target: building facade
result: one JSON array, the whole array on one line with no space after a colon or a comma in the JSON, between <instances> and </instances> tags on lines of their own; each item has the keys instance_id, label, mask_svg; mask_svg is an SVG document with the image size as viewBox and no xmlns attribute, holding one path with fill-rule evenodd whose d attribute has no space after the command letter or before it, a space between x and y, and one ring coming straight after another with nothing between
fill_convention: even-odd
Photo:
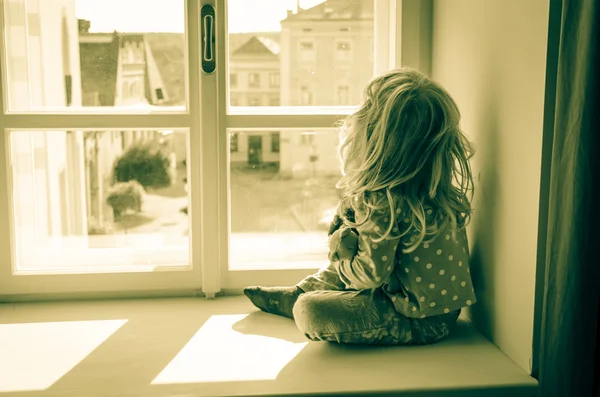
<instances>
[{"instance_id":1,"label":"building facade","mask_svg":"<svg viewBox=\"0 0 600 397\"><path fill-rule=\"evenodd\" d=\"M17 252L27 254L32 246L46 247L52 245L55 239L71 235L83 235L87 234L86 203L84 191L83 156L83 134L79 131L53 131L15 131L10 134L10 157L12 165L13 202L15 231L20 237L14 240L19 246ZM3 1L7 39L6 55L7 73L8 103L12 110L50 109L81 105L81 82L75 10L75 0L57 0L50 2L39 0L31 0L26 3L16 0Z\"/></svg>"},{"instance_id":2,"label":"building facade","mask_svg":"<svg viewBox=\"0 0 600 397\"><path fill-rule=\"evenodd\" d=\"M309 9L299 9L295 12L289 11L287 17L281 21L281 31L269 36L265 33L230 35L230 95L230 106L352 106L360 103L364 86L373 75L373 0L329 0ZM230 136L230 158L233 166L258 168L262 165L275 165L281 173L293 176L309 176L315 174L339 174L339 162L336 151L338 140L337 130L320 131L247 131L233 132Z\"/></svg>"}]
</instances>

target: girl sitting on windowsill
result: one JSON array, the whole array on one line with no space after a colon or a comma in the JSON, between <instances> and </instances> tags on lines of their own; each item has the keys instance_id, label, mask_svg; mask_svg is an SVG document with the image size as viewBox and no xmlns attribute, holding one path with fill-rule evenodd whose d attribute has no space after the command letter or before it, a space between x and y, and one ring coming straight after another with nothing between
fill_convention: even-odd
<instances>
[{"instance_id":1,"label":"girl sitting on windowsill","mask_svg":"<svg viewBox=\"0 0 600 397\"><path fill-rule=\"evenodd\" d=\"M299 328L310 340L349 343L398 345L433 343L447 336L455 325L461 309L476 302L469 269L469 248L465 229L470 219L473 182L469 161L473 154L472 146L459 127L460 111L445 89L416 70L403 68L391 71L372 80L366 88L364 104L341 126L339 151L343 176L336 186L344 192L329 231L329 266L290 287L247 287L244 292L254 305L266 312L293 318Z\"/></svg>"}]
</instances>

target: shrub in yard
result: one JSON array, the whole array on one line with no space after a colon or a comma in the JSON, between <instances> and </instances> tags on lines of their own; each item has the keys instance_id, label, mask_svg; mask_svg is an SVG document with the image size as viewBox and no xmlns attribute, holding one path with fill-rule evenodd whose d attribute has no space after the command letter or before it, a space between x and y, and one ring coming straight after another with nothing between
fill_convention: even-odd
<instances>
[{"instance_id":1,"label":"shrub in yard","mask_svg":"<svg viewBox=\"0 0 600 397\"><path fill-rule=\"evenodd\" d=\"M141 211L143 200L144 189L141 184L136 181L132 180L127 182L121 182L114 185L110 188L105 202L113 209L114 220L119 220L122 215L128 210L132 210L137 212Z\"/></svg>"},{"instance_id":2,"label":"shrub in yard","mask_svg":"<svg viewBox=\"0 0 600 397\"><path fill-rule=\"evenodd\" d=\"M171 182L171 176L169 172L169 159L160 149L158 145L150 143L136 144L131 147L116 160L113 171L114 178L115 182L126 182L134 180L138 182L145 188L161 188L170 186Z\"/></svg>"}]
</instances>

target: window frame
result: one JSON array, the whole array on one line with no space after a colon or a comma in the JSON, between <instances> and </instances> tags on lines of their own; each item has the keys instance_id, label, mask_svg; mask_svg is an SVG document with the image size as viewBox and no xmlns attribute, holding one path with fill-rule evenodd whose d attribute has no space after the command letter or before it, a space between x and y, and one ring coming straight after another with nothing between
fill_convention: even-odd
<instances>
[{"instance_id":1,"label":"window frame","mask_svg":"<svg viewBox=\"0 0 600 397\"><path fill-rule=\"evenodd\" d=\"M42 274L30 271L28 275L15 273L15 232L12 220L12 196L7 189L0 189L0 218L10 220L6 225L0 225L0 296L13 296L28 293L38 297L53 294L87 295L100 293L111 296L134 291L150 291L150 295L166 291L202 292L209 298L224 290L239 290L243 285L258 283L265 285L292 283L319 268L309 263L304 267L270 269L260 268L234 272L228 268L229 258L229 153L227 134L230 129L331 128L340 119L351 113L356 107L254 107L241 106L233 108L228 106L228 61L217 63L217 71L211 75L190 73L190 70L200 70L200 17L200 9L208 0L185 0L185 17L187 37L186 55L186 108L158 109L89 108L71 111L67 114L63 110L47 108L42 111L31 112L15 111L7 108L6 72L3 41L1 55L0 108L4 113L0 121L0 186L11 186L10 176L8 130L166 129L189 128L188 153L197 152L198 156L188 156L189 183L190 224L199 225L190 234L190 259L193 272L186 268L147 272L136 269L120 269L116 273L96 272ZM400 64L397 18L402 4L396 0L382 1L375 0L374 45L374 75ZM224 0L214 0L217 11L217 37L226 37L227 8ZM228 45L227 40L217 40L217 59L223 59ZM0 28L3 23L3 5L0 9Z\"/></svg>"},{"instance_id":2,"label":"window frame","mask_svg":"<svg viewBox=\"0 0 600 397\"><path fill-rule=\"evenodd\" d=\"M26 294L35 297L50 295L85 296L104 294L115 296L124 293L142 293L166 291L199 291L202 287L202 265L210 261L211 250L193 249L195 244L204 245L202 227L189 235L190 243L187 255L190 265L146 268L135 266L111 266L113 260L101 269L41 269L31 270L17 269L16 232L13 217L12 174L10 160L10 133L39 130L48 131L125 130L188 129L188 149L201 146L200 126L201 112L200 108L202 75L189 73L190 67L199 69L199 26L200 0L184 0L183 23L186 34L186 44L184 57L186 86L186 106L168 108L116 108L88 107L66 109L49 107L28 111L10 109L8 101L9 92L7 84L8 79L7 60L5 52L6 34L4 14L5 0L0 0L0 96L0 185L8 187L0 190L0 218L9 220L0 225L0 298L5 299ZM203 224L203 204L200 198L203 194L201 190L201 159L188 155L188 170L191 181L188 197L190 206L198 210L190 211L190 224ZM102 253L119 255L119 249L110 249ZM60 256L51 257L43 256L51 261L60 260ZM78 263L84 264L85 260L81 258ZM158 252L150 250L149 256Z\"/></svg>"}]
</instances>

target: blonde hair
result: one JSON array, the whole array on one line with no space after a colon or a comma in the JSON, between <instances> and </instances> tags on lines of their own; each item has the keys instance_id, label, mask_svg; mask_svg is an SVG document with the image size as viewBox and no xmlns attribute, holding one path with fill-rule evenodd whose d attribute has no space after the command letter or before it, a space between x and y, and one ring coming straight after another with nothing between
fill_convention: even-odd
<instances>
[{"instance_id":1,"label":"blonde hair","mask_svg":"<svg viewBox=\"0 0 600 397\"><path fill-rule=\"evenodd\" d=\"M390 225L378 241L388 238L401 238L405 235L412 235L411 242L404 242L404 252L412 252L429 236L428 242L434 240L450 223L454 239L457 231L465 228L470 220L474 184L469 159L474 155L474 148L459 127L460 115L458 107L445 89L416 70L407 67L390 71L373 79L364 90L364 104L344 121L340 128L340 143L338 150L343 174L336 187L342 190L343 197L360 206L365 205L367 216L361 221L344 219L355 228L367 221L371 211L387 206L391 208ZM396 222L394 209L396 199L401 201L398 208L405 209L403 216L408 219L408 227L397 235L390 235ZM428 206L435 210L434 221L428 224L425 213ZM374 201L374 193L384 193L384 197Z\"/></svg>"}]
</instances>

